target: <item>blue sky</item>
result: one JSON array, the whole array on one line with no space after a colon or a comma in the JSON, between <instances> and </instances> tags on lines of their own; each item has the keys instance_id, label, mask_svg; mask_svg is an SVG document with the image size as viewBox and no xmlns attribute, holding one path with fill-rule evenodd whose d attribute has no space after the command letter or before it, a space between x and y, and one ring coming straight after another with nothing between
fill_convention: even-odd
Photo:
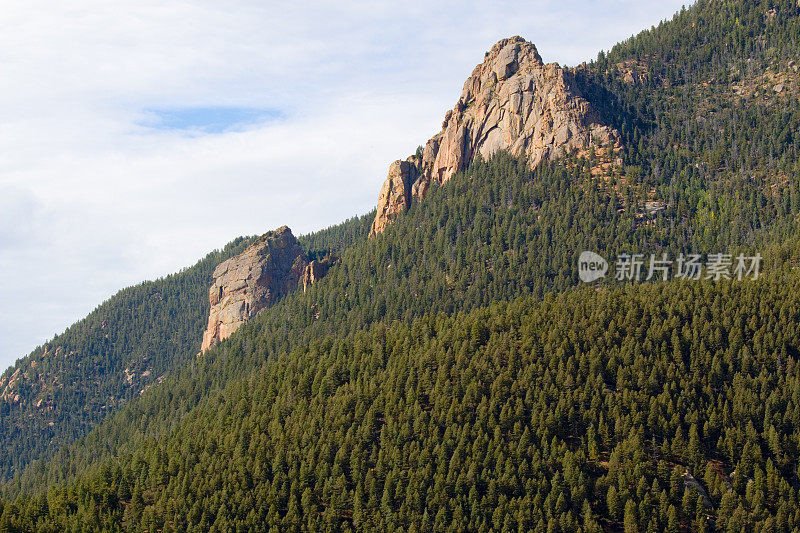
<instances>
[{"instance_id":1,"label":"blue sky","mask_svg":"<svg viewBox=\"0 0 800 533\"><path fill-rule=\"evenodd\" d=\"M239 131L264 125L269 122L281 118L280 110L246 107L224 106L208 106L182 107L159 109L145 109L146 118L141 122L141 126L161 130L173 130L198 135Z\"/></svg>"},{"instance_id":2,"label":"blue sky","mask_svg":"<svg viewBox=\"0 0 800 533\"><path fill-rule=\"evenodd\" d=\"M544 60L571 65L596 57L597 52L673 14L684 3L667 0L626 0L499 2L280 2L248 1L76 1L8 0L0 13L0 209L0 366L5 367L86 314L121 288L178 270L239 235L260 233L287 223L299 235L371 210L390 162L407 156L439 129L444 112L455 104L467 76L494 42L518 34L535 43Z\"/></svg>"}]
</instances>

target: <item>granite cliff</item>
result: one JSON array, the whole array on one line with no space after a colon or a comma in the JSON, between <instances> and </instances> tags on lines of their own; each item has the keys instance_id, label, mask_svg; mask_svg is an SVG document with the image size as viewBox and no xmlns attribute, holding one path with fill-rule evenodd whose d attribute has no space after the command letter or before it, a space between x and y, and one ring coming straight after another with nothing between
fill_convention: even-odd
<instances>
[{"instance_id":1,"label":"granite cliff","mask_svg":"<svg viewBox=\"0 0 800 533\"><path fill-rule=\"evenodd\" d=\"M495 44L465 82L462 93L454 108L445 114L442 130L427 141L421 154L391 163L387 178L380 191L376 216L369 234L379 234L408 207L414 198L423 199L431 183L443 184L455 173L465 169L479 153L485 160L499 150L505 150L515 156L526 155L532 167L568 152L603 146L620 147L620 136L615 130L601 123L599 115L580 94L571 71L554 63L544 64L535 46L519 36L501 40Z\"/></svg>"},{"instance_id":2,"label":"granite cliff","mask_svg":"<svg viewBox=\"0 0 800 533\"><path fill-rule=\"evenodd\" d=\"M203 337L201 353L228 337L245 323L287 294L297 289L310 262L289 228L284 226L262 236L242 253L219 264L213 272L214 282L209 291L210 311L207 328Z\"/></svg>"}]
</instances>

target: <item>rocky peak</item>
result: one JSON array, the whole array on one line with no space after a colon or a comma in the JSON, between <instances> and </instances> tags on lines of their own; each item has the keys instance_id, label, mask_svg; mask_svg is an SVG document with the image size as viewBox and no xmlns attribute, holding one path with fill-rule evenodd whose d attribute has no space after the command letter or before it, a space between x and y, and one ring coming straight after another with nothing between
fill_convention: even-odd
<instances>
[{"instance_id":1,"label":"rocky peak","mask_svg":"<svg viewBox=\"0 0 800 533\"><path fill-rule=\"evenodd\" d=\"M260 237L242 253L219 264L213 274L214 282L209 291L210 311L208 325L203 337L201 353L228 337L245 323L254 317L263 309L272 305L285 295L297 289L309 261L290 229L284 226Z\"/></svg>"},{"instance_id":2,"label":"rocky peak","mask_svg":"<svg viewBox=\"0 0 800 533\"><path fill-rule=\"evenodd\" d=\"M486 54L483 62L477 65L463 87L462 93L454 108L445 114L442 130L426 142L421 157L414 156L393 163L380 193L376 217L371 228L372 235L382 232L398 215L407 209L413 198L422 199L432 182L443 184L455 173L465 169L479 153L486 160L499 150L505 150L514 156L526 155L532 167L570 151L609 145L619 149L620 138L617 131L601 123L599 115L582 96L576 86L571 72L555 63L544 64L535 46L520 37L516 36L499 41Z\"/></svg>"}]
</instances>

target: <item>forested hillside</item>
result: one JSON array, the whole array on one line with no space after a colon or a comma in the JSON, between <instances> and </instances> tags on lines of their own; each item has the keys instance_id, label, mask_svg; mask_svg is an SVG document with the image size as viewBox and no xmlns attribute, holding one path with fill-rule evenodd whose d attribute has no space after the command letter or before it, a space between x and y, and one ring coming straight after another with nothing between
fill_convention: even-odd
<instances>
[{"instance_id":1,"label":"forested hillside","mask_svg":"<svg viewBox=\"0 0 800 533\"><path fill-rule=\"evenodd\" d=\"M673 19L615 46L608 54L600 53L597 62L576 69L577 79L585 95L624 136L624 160L634 167L627 173L628 181L638 183L643 193L666 202L667 212L677 218L692 217L707 238L736 239L745 231L764 225L764 203L771 200L780 213L795 212L800 201L797 177L800 171L800 6L793 0L763 1L705 1L677 14Z\"/></svg>"},{"instance_id":2,"label":"forested hillside","mask_svg":"<svg viewBox=\"0 0 800 533\"><path fill-rule=\"evenodd\" d=\"M0 527L61 530L76 527L141 530L338 530L647 530L791 531L799 527L800 381L798 377L800 289L796 270L800 206L800 104L797 65L800 60L800 7L793 1L704 1L574 70L581 92L623 136L622 165L605 165L610 154L573 154L530 170L527 161L500 153L488 161L479 160L413 204L379 236L367 239L371 213L298 240L313 255L334 251L340 260L320 282L289 295L196 360L203 318L199 314L196 338L175 325L188 350L172 359L173 347L156 346L162 357L178 362L159 385L134 395L83 438L83 429L47 446L44 460L13 470L43 452L21 437L17 445L30 453L8 467ZM762 253L766 280L740 282L673 282L622 287L609 278L592 288L577 288L576 258L582 250L594 250L612 261L620 253ZM10 411L1 418L2 424L24 415ZM148 346L146 338L131 337L133 345ZM171 319L150 320L170 329Z\"/></svg>"},{"instance_id":3,"label":"forested hillside","mask_svg":"<svg viewBox=\"0 0 800 533\"><path fill-rule=\"evenodd\" d=\"M160 380L171 370L185 365L197 351L208 312L207 288L214 267L221 261L241 251L248 243L247 239L240 238L231 242L221 251L211 253L195 265L180 272L152 282L146 282L119 292L82 320L20 360L0 377L0 450L0 479L7 479L33 460L43 456L47 457L60 447L84 435L100 420Z\"/></svg>"},{"instance_id":4,"label":"forested hillside","mask_svg":"<svg viewBox=\"0 0 800 533\"><path fill-rule=\"evenodd\" d=\"M232 384L189 415L166 436L146 440L135 451L91 470L67 487L4 506L0 526L60 530L82 525L90 528L179 531L363 529L367 530L475 530L600 531L602 527L625 527L626 531L679 531L681 527L788 531L800 524L798 470L800 435L800 278L794 273L757 282L673 282L599 291L588 289L538 302L532 297L451 317L433 314L388 327L382 324L345 337L321 339L274 359L246 379Z\"/></svg>"},{"instance_id":5,"label":"forested hillside","mask_svg":"<svg viewBox=\"0 0 800 533\"><path fill-rule=\"evenodd\" d=\"M35 459L47 459L62 446L69 444L82 437L109 414L163 379L169 371L186 366L198 352L209 310L208 291L212 273L217 264L242 251L253 239L237 238L220 251L212 252L196 264L176 274L122 290L82 320L20 360L0 377L0 449L15 451L0 454L0 479L8 479ZM330 251L338 252L366 235L372 215L365 215L298 238L312 258Z\"/></svg>"},{"instance_id":6,"label":"forested hillside","mask_svg":"<svg viewBox=\"0 0 800 533\"><path fill-rule=\"evenodd\" d=\"M309 256L309 259L318 259L331 252L337 256L354 243L365 240L371 221L374 217L374 211L364 215L353 217L341 223L322 230L298 237L298 241Z\"/></svg>"}]
</instances>

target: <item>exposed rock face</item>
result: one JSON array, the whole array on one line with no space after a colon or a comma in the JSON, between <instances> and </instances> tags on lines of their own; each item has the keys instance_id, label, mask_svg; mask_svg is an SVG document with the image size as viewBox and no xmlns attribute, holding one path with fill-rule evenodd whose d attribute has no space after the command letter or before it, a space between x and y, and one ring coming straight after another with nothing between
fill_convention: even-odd
<instances>
[{"instance_id":1,"label":"exposed rock face","mask_svg":"<svg viewBox=\"0 0 800 533\"><path fill-rule=\"evenodd\" d=\"M242 253L219 264L213 274L214 282L209 291L209 298L211 306L207 329L203 337L201 354L230 335L264 308L271 306L282 297L297 289L308 264L308 259L289 228L284 226L262 236Z\"/></svg>"},{"instance_id":2,"label":"exposed rock face","mask_svg":"<svg viewBox=\"0 0 800 533\"><path fill-rule=\"evenodd\" d=\"M338 262L338 258L331 255L328 255L320 260L313 260L307 265L303 273L302 279L303 291L305 292L307 288L315 283L325 276L331 266Z\"/></svg>"},{"instance_id":3,"label":"exposed rock face","mask_svg":"<svg viewBox=\"0 0 800 533\"><path fill-rule=\"evenodd\" d=\"M599 116L581 95L575 84L572 73L555 63L544 64L534 45L519 37L511 37L495 44L465 82L462 94L453 110L446 112L441 131L426 142L421 159L415 156L393 163L380 194L377 213L371 229L371 235L379 233L409 206L412 198L423 198L432 182L442 184L457 172L465 169L479 153L486 160L498 150L505 150L514 156L526 155L532 167L570 151L585 149L592 145L597 146L611 145L619 148L619 132L602 124Z\"/></svg>"},{"instance_id":4,"label":"exposed rock face","mask_svg":"<svg viewBox=\"0 0 800 533\"><path fill-rule=\"evenodd\" d=\"M398 160L391 164L388 175L380 191L378 205L378 211L371 230L372 234L382 232L388 224L393 221L410 206L411 198L411 187L419 175L418 168L413 162Z\"/></svg>"}]
</instances>

